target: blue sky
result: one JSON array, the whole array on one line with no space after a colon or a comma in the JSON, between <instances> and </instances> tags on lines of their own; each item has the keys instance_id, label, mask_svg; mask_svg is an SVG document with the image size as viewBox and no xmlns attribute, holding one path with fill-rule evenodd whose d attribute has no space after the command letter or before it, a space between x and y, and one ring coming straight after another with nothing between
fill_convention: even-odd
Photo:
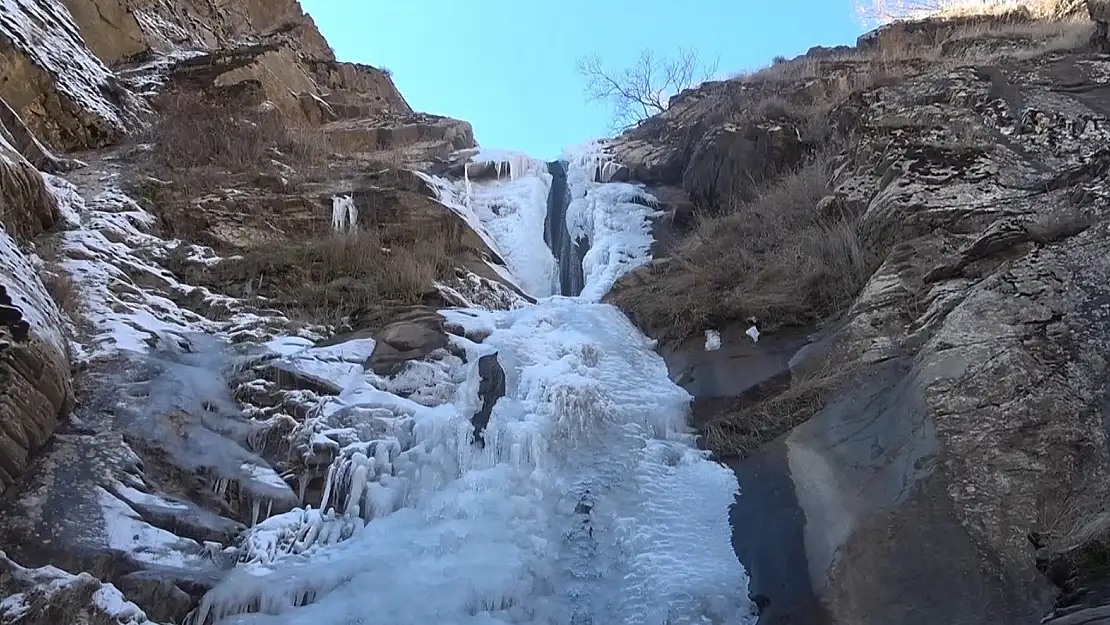
<instances>
[{"instance_id":1,"label":"blue sky","mask_svg":"<svg viewBox=\"0 0 1110 625\"><path fill-rule=\"evenodd\" d=\"M611 113L603 104L586 102L575 66L578 58L597 52L609 67L620 68L632 63L645 46L666 55L682 47L696 49L703 58L719 58L719 73L726 75L761 67L778 55L793 57L814 45L851 44L863 28L854 20L853 0L781 0L763 3L753 0L563 0L556 2L518 2L499 0L301 0L306 11L310 13L340 59L389 68L400 91L414 109L463 119L473 123L476 138L483 147L523 150L535 158L555 158L563 147L608 134Z\"/></svg>"}]
</instances>

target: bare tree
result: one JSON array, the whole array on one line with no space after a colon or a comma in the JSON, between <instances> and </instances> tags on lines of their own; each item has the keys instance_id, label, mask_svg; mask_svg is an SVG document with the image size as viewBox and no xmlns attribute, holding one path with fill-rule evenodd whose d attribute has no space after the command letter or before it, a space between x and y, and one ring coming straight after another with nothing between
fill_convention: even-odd
<instances>
[{"instance_id":1,"label":"bare tree","mask_svg":"<svg viewBox=\"0 0 1110 625\"><path fill-rule=\"evenodd\" d=\"M613 108L613 129L619 131L634 125L651 116L666 110L670 97L683 90L710 79L716 72L718 64L716 60L711 64L701 62L697 52L680 48L675 58L661 58L649 49L644 49L631 67L616 71L605 68L599 56L594 55L580 59L577 64L578 71L586 81L585 90L588 101L608 101Z\"/></svg>"}]
</instances>

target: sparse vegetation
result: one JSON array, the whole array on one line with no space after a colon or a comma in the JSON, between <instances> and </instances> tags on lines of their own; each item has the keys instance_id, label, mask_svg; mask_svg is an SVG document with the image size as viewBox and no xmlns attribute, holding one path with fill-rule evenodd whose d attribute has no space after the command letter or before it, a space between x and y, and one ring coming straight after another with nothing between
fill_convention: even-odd
<instances>
[{"instance_id":1,"label":"sparse vegetation","mask_svg":"<svg viewBox=\"0 0 1110 625\"><path fill-rule=\"evenodd\" d=\"M856 234L856 215L823 216L815 209L819 200L829 193L830 169L827 158L819 155L802 166L777 178L750 201L736 199L718 216L702 217L665 267L657 269L639 285L623 285L612 294L612 300L646 328L660 329L667 339L682 339L708 326L755 316L766 328L813 323L847 307L877 265L880 257Z\"/></svg>"},{"instance_id":2,"label":"sparse vegetation","mask_svg":"<svg viewBox=\"0 0 1110 625\"><path fill-rule=\"evenodd\" d=\"M82 309L80 289L69 275L63 268L55 266L42 273L41 279L49 294L60 310L75 319L80 316Z\"/></svg>"},{"instance_id":3,"label":"sparse vegetation","mask_svg":"<svg viewBox=\"0 0 1110 625\"><path fill-rule=\"evenodd\" d=\"M184 190L198 193L217 185L230 174L263 172L276 170L305 179L311 178L327 168L327 160L331 153L325 134L293 126L276 110L250 109L229 100L218 100L199 92L173 92L162 99L158 118L142 139L152 145L144 158L158 177L172 181Z\"/></svg>"},{"instance_id":4,"label":"sparse vegetation","mask_svg":"<svg viewBox=\"0 0 1110 625\"><path fill-rule=\"evenodd\" d=\"M704 63L695 51L680 49L674 58L662 58L649 49L644 49L633 66L619 70L607 69L599 56L595 55L580 59L577 64L578 71L585 81L585 91L588 101L607 101L613 108L612 129L620 131L666 110L670 97L709 79L716 73L718 63Z\"/></svg>"},{"instance_id":5,"label":"sparse vegetation","mask_svg":"<svg viewBox=\"0 0 1110 625\"><path fill-rule=\"evenodd\" d=\"M709 419L701 429L705 445L721 457L743 458L763 445L811 418L815 414L826 407L828 403L852 378L858 371L858 367L850 363L856 362L835 350L823 356L810 370L793 377L779 393L768 393L761 397L736 399Z\"/></svg>"},{"instance_id":6,"label":"sparse vegetation","mask_svg":"<svg viewBox=\"0 0 1110 625\"><path fill-rule=\"evenodd\" d=\"M1084 0L857 0L856 4L857 14L865 24L881 23L896 20L933 16L950 17L973 15L1001 14L1018 10L1027 10L1032 17L1039 19L1050 19L1068 16L1084 6Z\"/></svg>"},{"instance_id":7,"label":"sparse vegetation","mask_svg":"<svg viewBox=\"0 0 1110 625\"><path fill-rule=\"evenodd\" d=\"M382 321L397 307L420 303L434 282L450 275L457 263L463 226L444 212L444 219L434 224L422 224L427 229L398 236L386 231L364 229L318 237L309 237L280 246L267 246L245 252L240 259L227 261L210 266L188 264L180 258L175 259L170 268L192 282L220 287L222 291L261 295L271 299L268 305L294 315L302 315L317 323L337 324L343 317L357 311L369 326Z\"/></svg>"}]
</instances>

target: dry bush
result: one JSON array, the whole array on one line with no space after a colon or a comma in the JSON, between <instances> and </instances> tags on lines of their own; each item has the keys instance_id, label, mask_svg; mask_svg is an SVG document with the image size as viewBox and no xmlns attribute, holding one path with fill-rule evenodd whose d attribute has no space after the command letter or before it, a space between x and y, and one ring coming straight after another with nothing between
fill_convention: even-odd
<instances>
[{"instance_id":1,"label":"dry bush","mask_svg":"<svg viewBox=\"0 0 1110 625\"><path fill-rule=\"evenodd\" d=\"M60 310L76 320L81 314L83 309L81 292L79 287L62 267L55 266L43 272L41 278L47 291Z\"/></svg>"},{"instance_id":2,"label":"dry bush","mask_svg":"<svg viewBox=\"0 0 1110 625\"><path fill-rule=\"evenodd\" d=\"M228 290L237 285L245 291L270 298L269 305L291 314L311 319L317 323L334 323L355 311L362 311L363 318L372 323L383 320L392 308L419 303L435 281L451 276L461 247L461 225L447 220L399 238L384 240L382 232L365 229L310 238L280 246L269 246L244 252L241 259L222 262L210 267L181 264L178 258L171 268L191 282L216 285Z\"/></svg>"},{"instance_id":3,"label":"dry bush","mask_svg":"<svg viewBox=\"0 0 1110 625\"><path fill-rule=\"evenodd\" d=\"M198 92L174 92L164 96L160 102L158 118L142 138L152 146L145 156L157 175L198 191L215 186L229 174L252 173L275 170L277 162L293 170L301 178L313 177L326 169L331 150L325 133L290 125L279 111L247 107L230 100L223 100Z\"/></svg>"},{"instance_id":4,"label":"dry bush","mask_svg":"<svg viewBox=\"0 0 1110 625\"><path fill-rule=\"evenodd\" d=\"M704 445L720 458L743 458L760 447L808 420L825 407L838 391L842 389L860 369L854 360L835 349L824 355L816 365L806 372L792 378L788 386L780 392L748 400L740 398L718 413L701 428Z\"/></svg>"},{"instance_id":5,"label":"dry bush","mask_svg":"<svg viewBox=\"0 0 1110 625\"><path fill-rule=\"evenodd\" d=\"M826 158L818 157L803 166L772 181L752 202L735 201L722 216L701 218L696 228L681 244L669 265L655 270L641 282L622 285L612 293L612 301L645 327L653 329L670 341L699 333L705 327L755 316L765 329L815 323L847 308L879 263L879 254L869 249L857 233L855 216L820 217L815 204L829 192L830 168Z\"/></svg>"}]
</instances>

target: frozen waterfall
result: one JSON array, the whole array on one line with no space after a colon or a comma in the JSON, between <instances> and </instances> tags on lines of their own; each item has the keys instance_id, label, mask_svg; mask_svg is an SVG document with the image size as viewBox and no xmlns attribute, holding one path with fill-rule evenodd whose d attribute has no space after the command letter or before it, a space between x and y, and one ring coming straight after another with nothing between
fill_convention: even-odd
<instances>
[{"instance_id":1,"label":"frozen waterfall","mask_svg":"<svg viewBox=\"0 0 1110 625\"><path fill-rule=\"evenodd\" d=\"M598 302L618 277L649 260L651 197L634 184L601 184L591 172L605 164L598 148L566 156L566 233L590 241L582 262L582 295L562 298L559 260L545 243L552 176L546 164L517 155L504 159L507 176L495 180L454 182L427 176L444 204L462 214L505 260L517 282L540 301L511 311L460 309L442 312L451 322L487 337L480 343L453 336L455 351L467 354L452 371L424 374L432 401L394 394L378 378L357 368L319 365L312 375L333 380L344 392L317 407L314 440L334 441L341 422L347 433L328 473L322 509L308 506L270 517L247 532L236 568L209 592L191 618L193 624L340 625L383 623L402 625L520 625L754 624L745 571L732 551L728 511L738 488L734 474L696 449L685 420L690 396L669 380L666 367L647 340L616 308ZM478 359L495 353L506 380L478 446L470 419L480 405ZM281 348L283 360L297 367L297 350Z\"/></svg>"}]
</instances>

